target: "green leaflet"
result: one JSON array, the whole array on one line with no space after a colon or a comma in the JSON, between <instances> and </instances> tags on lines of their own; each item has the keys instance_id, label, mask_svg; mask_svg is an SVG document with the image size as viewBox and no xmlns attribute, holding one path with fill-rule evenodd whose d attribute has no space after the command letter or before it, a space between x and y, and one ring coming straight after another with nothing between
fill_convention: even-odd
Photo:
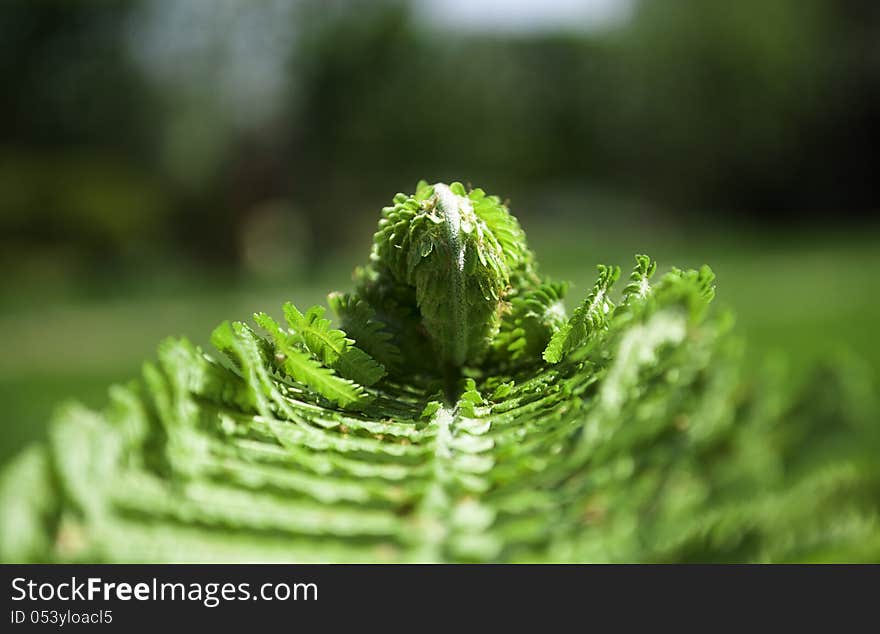
<instances>
[{"instance_id":1,"label":"green leaflet","mask_svg":"<svg viewBox=\"0 0 880 634\"><path fill-rule=\"evenodd\" d=\"M364 301L351 294L331 293L328 297L328 304L341 323L346 332L355 340L359 347L387 368L395 371L400 367L402 360L400 349L392 342L392 335L385 329L385 325L377 319L375 311Z\"/></svg>"},{"instance_id":2,"label":"green leaflet","mask_svg":"<svg viewBox=\"0 0 880 634\"><path fill-rule=\"evenodd\" d=\"M548 344L553 334L563 327L566 321L566 314L563 301L567 290L567 284L546 282L524 291L511 299L509 311L502 317L500 330L493 342L494 358L502 362L506 359L515 362L525 360L538 361L541 353Z\"/></svg>"},{"instance_id":3,"label":"green leaflet","mask_svg":"<svg viewBox=\"0 0 880 634\"><path fill-rule=\"evenodd\" d=\"M693 318L698 318L704 315L710 303L715 298L715 274L708 265L704 265L698 270L686 270L674 269L664 276L657 292L663 294L667 297L679 299L685 301Z\"/></svg>"},{"instance_id":4,"label":"green leaflet","mask_svg":"<svg viewBox=\"0 0 880 634\"><path fill-rule=\"evenodd\" d=\"M3 561L14 560L40 562L46 560L53 547L51 540L52 532L49 528L54 510L56 492L53 488L50 455L44 446L31 446L21 453L5 468L0 479L0 500L4 505L0 518L0 551Z\"/></svg>"},{"instance_id":5,"label":"green leaflet","mask_svg":"<svg viewBox=\"0 0 880 634\"><path fill-rule=\"evenodd\" d=\"M550 363L558 363L569 353L576 348L585 344L590 337L605 327L614 305L609 296L611 288L620 275L620 267L598 265L599 277L590 294L567 322L555 332L543 353L544 360Z\"/></svg>"},{"instance_id":6,"label":"green leaflet","mask_svg":"<svg viewBox=\"0 0 880 634\"><path fill-rule=\"evenodd\" d=\"M569 320L562 305L567 286L541 278L518 224L497 198L453 183L448 194L469 200L476 221L463 243L482 231L482 244L472 252L463 299L482 283L484 308L456 316L449 281L431 286L426 271L442 271L451 252L441 230L448 218L437 210L437 187L421 182L413 195L399 194L383 213L369 264L357 273L356 291L327 298L343 329L333 329L322 308L284 307L289 329L262 312L253 317L265 338L241 322L223 322L210 338L229 364L184 340L166 339L138 382L112 388L109 406L100 412L72 404L60 410L47 443L28 449L0 475L0 558L4 561L203 562L623 561L880 561L880 466L880 419L874 382L858 365L830 365L798 384L782 366L743 367L740 343L724 313L713 313L714 276L709 268L670 271L654 280L657 263L640 254L616 307L611 294L620 269L601 265L597 283ZM454 364L462 341L466 344L462 367ZM497 271L507 278L504 287L495 286Z\"/></svg>"},{"instance_id":7,"label":"green leaflet","mask_svg":"<svg viewBox=\"0 0 880 634\"><path fill-rule=\"evenodd\" d=\"M274 361L286 374L310 388L327 399L344 407L357 403L364 395L363 387L335 375L333 370L323 365L308 353L297 348L291 342L291 337L283 332L278 324L263 312L254 316L256 322L268 332L274 343ZM217 343L212 336L212 342Z\"/></svg>"},{"instance_id":8,"label":"green leaflet","mask_svg":"<svg viewBox=\"0 0 880 634\"><path fill-rule=\"evenodd\" d=\"M330 327L330 321L323 318L324 308L320 306L312 306L303 316L292 302L284 304L284 313L294 335L323 363L333 368L341 375L363 385L369 386L374 384L386 374L385 368L367 353L354 345L354 340L347 338L345 332Z\"/></svg>"},{"instance_id":9,"label":"green leaflet","mask_svg":"<svg viewBox=\"0 0 880 634\"><path fill-rule=\"evenodd\" d=\"M634 300L645 299L651 291L650 281L656 271L657 266L656 262L646 255L640 254L635 256L636 264L630 276L629 281L623 292L622 306L625 306Z\"/></svg>"}]
</instances>

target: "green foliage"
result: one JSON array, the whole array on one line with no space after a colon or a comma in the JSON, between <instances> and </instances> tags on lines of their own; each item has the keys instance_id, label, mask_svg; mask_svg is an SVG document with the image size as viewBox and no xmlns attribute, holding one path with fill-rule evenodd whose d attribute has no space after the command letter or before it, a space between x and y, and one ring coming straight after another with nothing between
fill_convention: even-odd
<instances>
[{"instance_id":1,"label":"green foliage","mask_svg":"<svg viewBox=\"0 0 880 634\"><path fill-rule=\"evenodd\" d=\"M354 345L354 340L347 338L345 332L330 328L330 320L323 318L324 308L319 306L313 306L303 315L291 302L284 304L285 315L295 337L299 339L322 363L335 369L343 376L367 386L373 385L386 374L385 368L364 351Z\"/></svg>"},{"instance_id":2,"label":"green foliage","mask_svg":"<svg viewBox=\"0 0 880 634\"><path fill-rule=\"evenodd\" d=\"M364 273L360 294L372 300L380 314L388 309L387 305L408 290L413 293L420 317L418 325L425 332L441 362L451 366L479 364L500 326L500 304L524 282L518 277L530 269L532 256L525 245L525 238L516 220L496 197L488 196L480 189L467 192L461 183L429 185L421 182L414 196L397 195L393 206L385 208L375 236L369 272Z\"/></svg>"},{"instance_id":3,"label":"green foliage","mask_svg":"<svg viewBox=\"0 0 880 634\"><path fill-rule=\"evenodd\" d=\"M313 355L319 354L313 349L307 352L297 347L294 342L299 336L284 333L276 322L264 313L255 314L255 321L269 333L274 343L273 356L275 364L291 378L303 384L318 394L343 407L357 402L364 393L363 387L356 384L352 381L336 376L333 371ZM216 330L211 342L220 349L224 349L216 342ZM248 333L248 339L253 340L252 334Z\"/></svg>"},{"instance_id":4,"label":"green foliage","mask_svg":"<svg viewBox=\"0 0 880 634\"><path fill-rule=\"evenodd\" d=\"M620 275L620 268L612 266L598 265L599 277L589 296L574 313L571 319L554 332L547 347L543 353L544 360L550 363L558 363L570 352L574 349L585 344L590 338L606 326L608 318L614 306L609 296L611 288Z\"/></svg>"},{"instance_id":5,"label":"green foliage","mask_svg":"<svg viewBox=\"0 0 880 634\"><path fill-rule=\"evenodd\" d=\"M508 356L511 361L517 362L525 360L536 361L555 333L566 324L566 315L563 301L567 290L567 283L544 282L511 298L509 312L502 317L500 330L493 343L496 359Z\"/></svg>"},{"instance_id":6,"label":"green foliage","mask_svg":"<svg viewBox=\"0 0 880 634\"><path fill-rule=\"evenodd\" d=\"M266 338L239 322L224 322L214 331L211 343L229 359L224 364L183 339L160 344L157 364L145 364L141 381L112 388L110 406L97 413L72 404L59 411L47 444L24 452L0 478L0 552L5 561L777 561L880 559L880 479L876 392L870 379L852 363L819 368L808 383L793 384L785 367L744 368L728 314L708 310L715 293L712 270L671 270L655 281L656 262L641 254L618 301L611 297L619 268L601 265L597 283L569 320L562 305L566 286L541 279L515 222L497 200L454 184L445 195L471 200L483 242L464 231L463 242L476 250L472 268L458 269L445 223L459 223L437 197L438 187L421 183L414 196L398 195L383 215L370 265L359 273L359 292L329 296L343 329L332 328L320 306L302 312L286 303L287 330L263 312L253 316ZM464 286L419 281L419 266L442 277L444 251ZM493 317L470 308L472 285L492 291L499 271L506 282L483 297ZM453 363L464 340L466 364ZM460 299L467 304L465 321L455 307Z\"/></svg>"},{"instance_id":7,"label":"green foliage","mask_svg":"<svg viewBox=\"0 0 880 634\"><path fill-rule=\"evenodd\" d=\"M393 344L391 334L385 330L384 324L376 319L375 311L364 301L351 294L331 293L328 297L328 303L332 310L348 333L356 340L363 349L386 368L397 371L401 364L401 351Z\"/></svg>"},{"instance_id":8,"label":"green foliage","mask_svg":"<svg viewBox=\"0 0 880 634\"><path fill-rule=\"evenodd\" d=\"M656 271L657 265L648 255L639 254L635 256L636 261L636 265L631 274L627 285L624 290L622 304L627 305L632 301L636 301L640 299L645 299L651 290L650 281Z\"/></svg>"}]
</instances>

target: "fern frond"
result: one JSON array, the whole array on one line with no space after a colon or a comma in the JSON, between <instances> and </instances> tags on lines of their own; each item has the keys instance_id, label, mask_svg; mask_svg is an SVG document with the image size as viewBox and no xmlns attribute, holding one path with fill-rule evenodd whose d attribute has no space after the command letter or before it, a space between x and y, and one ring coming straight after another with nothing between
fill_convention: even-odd
<instances>
[{"instance_id":1,"label":"fern frond","mask_svg":"<svg viewBox=\"0 0 880 634\"><path fill-rule=\"evenodd\" d=\"M624 289L621 306L625 306L634 300L644 300L648 295L651 289L650 281L656 271L657 263L646 255L640 254L635 256L636 261L636 265L630 275L628 283Z\"/></svg>"},{"instance_id":2,"label":"fern frond","mask_svg":"<svg viewBox=\"0 0 880 634\"><path fill-rule=\"evenodd\" d=\"M324 308L320 306L312 306L305 314L301 313L292 302L288 302L283 306L286 319L292 330L293 336L297 338L324 364L334 369L342 376L362 385L371 386L386 375L385 367L368 354L356 346L354 340L347 338L346 333L340 330L331 328L330 320L324 318Z\"/></svg>"},{"instance_id":3,"label":"fern frond","mask_svg":"<svg viewBox=\"0 0 880 634\"><path fill-rule=\"evenodd\" d=\"M307 352L296 347L291 340L291 335L284 333L279 325L271 317L264 313L258 313L253 317L260 327L268 332L274 343L274 363L292 378L313 390L330 401L344 407L352 406L363 399L364 391L362 386L336 375L332 369L324 366Z\"/></svg>"},{"instance_id":4,"label":"fern frond","mask_svg":"<svg viewBox=\"0 0 880 634\"><path fill-rule=\"evenodd\" d=\"M515 219L499 201L476 190L469 194L460 183L428 185L421 184L415 196L397 195L393 206L385 208L375 235L371 260L373 284L392 284L412 289L423 329L427 334L442 366L460 366L480 361L499 328L499 307L505 296L514 272L525 268L531 261L524 235ZM378 305L376 310L384 313L384 306Z\"/></svg>"},{"instance_id":5,"label":"fern frond","mask_svg":"<svg viewBox=\"0 0 880 634\"><path fill-rule=\"evenodd\" d=\"M609 297L609 293L611 288L620 275L620 267L598 265L599 277L588 297L561 328L555 332L543 353L544 360L553 364L558 363L574 349L585 344L592 334L604 328L607 323L614 305Z\"/></svg>"},{"instance_id":6,"label":"fern frond","mask_svg":"<svg viewBox=\"0 0 880 634\"><path fill-rule=\"evenodd\" d=\"M493 342L494 356L496 360L508 359L513 362L524 360L536 361L548 344L552 335L564 326L567 318L563 302L568 287L565 283L544 282L534 288L524 291L510 300L509 310L502 318L500 330Z\"/></svg>"},{"instance_id":7,"label":"fern frond","mask_svg":"<svg viewBox=\"0 0 880 634\"><path fill-rule=\"evenodd\" d=\"M356 345L374 358L389 370L395 371L399 369L402 362L401 350L393 343L393 336L387 330L385 324L377 319L375 310L367 303L351 294L334 292L329 294L327 300L331 309L340 321L343 328L353 339Z\"/></svg>"},{"instance_id":8,"label":"fern frond","mask_svg":"<svg viewBox=\"0 0 880 634\"><path fill-rule=\"evenodd\" d=\"M513 219L497 199L454 183L448 187L420 182L413 196L399 194L383 216L370 264L358 272L356 293L328 298L344 330L333 329L318 306L301 313L292 303L284 307L289 329L260 312L253 319L269 336L264 339L242 322L223 322L210 340L231 362L221 363L184 339L161 342L157 362L145 364L140 380L112 388L109 407L98 412L73 404L59 410L46 442L25 452L0 474L0 556L4 561L345 562L574 562L880 560L878 405L870 378L856 367L826 369L809 382L793 383L785 368L743 366L742 344L731 335L729 318L708 311L715 290L712 270L672 270L654 282L655 262L640 255L617 308L608 297L620 269L604 266L591 293L568 320L561 306L566 286L541 280ZM461 216L470 203L475 223L463 234L464 268L443 233L452 196ZM467 333L466 367L454 366L454 328L478 317L479 338ZM482 297L482 309L455 316L454 293L470 302ZM507 276L504 289L496 290L497 270ZM489 340L483 360L475 340Z\"/></svg>"},{"instance_id":9,"label":"fern frond","mask_svg":"<svg viewBox=\"0 0 880 634\"><path fill-rule=\"evenodd\" d=\"M2 505L0 513L0 557L5 562L11 560L44 563L52 551L51 534L52 517L56 514L58 504L53 486L51 457L46 447L35 445L27 448L6 465L0 476L0 501Z\"/></svg>"},{"instance_id":10,"label":"fern frond","mask_svg":"<svg viewBox=\"0 0 880 634\"><path fill-rule=\"evenodd\" d=\"M715 274L709 266L703 265L699 270L682 270L675 268L663 276L655 289L655 294L659 296L657 302L678 302L684 304L687 308L693 320L702 318L715 296Z\"/></svg>"},{"instance_id":11,"label":"fern frond","mask_svg":"<svg viewBox=\"0 0 880 634\"><path fill-rule=\"evenodd\" d=\"M535 257L526 245L526 237L518 221L501 201L499 197L487 195L482 189L476 188L465 194L464 188L458 183L453 183L450 187L460 195L467 195L472 204L474 213L484 222L489 230L489 234L498 244L509 269L513 271L530 267Z\"/></svg>"}]
</instances>

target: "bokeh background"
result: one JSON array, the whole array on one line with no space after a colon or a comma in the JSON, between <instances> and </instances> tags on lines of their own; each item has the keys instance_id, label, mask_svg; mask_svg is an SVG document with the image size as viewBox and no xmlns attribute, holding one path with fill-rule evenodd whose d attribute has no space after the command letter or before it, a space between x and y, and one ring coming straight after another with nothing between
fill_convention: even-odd
<instances>
[{"instance_id":1,"label":"bokeh background","mask_svg":"<svg viewBox=\"0 0 880 634\"><path fill-rule=\"evenodd\" d=\"M548 274L575 282L572 299L585 295L599 261L629 267L634 252L650 252L664 268L709 263L718 275L718 303L734 308L753 365L781 357L797 371L832 355L851 354L879 369L880 190L876 155L880 146L880 4L872 0L485 0L341 1L337 0L89 1L6 0L0 4L0 328L0 399L3 415L0 463L42 433L54 407L66 397L100 406L108 384L132 378L163 336L184 335L202 344L219 321L277 309L288 298L305 305L350 284L350 270L366 257L379 210L397 191L411 191L417 179L467 181L510 200Z\"/></svg>"}]
</instances>

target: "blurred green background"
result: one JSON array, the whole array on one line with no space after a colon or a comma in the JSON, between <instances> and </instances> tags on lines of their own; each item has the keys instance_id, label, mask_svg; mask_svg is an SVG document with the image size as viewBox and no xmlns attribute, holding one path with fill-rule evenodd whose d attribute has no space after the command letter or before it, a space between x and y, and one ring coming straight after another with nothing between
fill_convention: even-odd
<instances>
[{"instance_id":1,"label":"blurred green background","mask_svg":"<svg viewBox=\"0 0 880 634\"><path fill-rule=\"evenodd\" d=\"M0 329L5 334L0 379L4 419L0 463L42 433L55 405L71 396L98 407L109 383L131 379L162 337L183 334L202 344L219 321L277 308L288 298L305 305L348 285L351 268L366 258L378 213L396 191L411 191L417 179L467 181L509 199L549 275L574 281L573 300L585 295L599 261L629 266L634 252L651 253L663 267L710 264L718 275L718 302L734 309L753 365L780 351L797 371L831 355L854 354L880 369L878 274L880 263L876 153L880 143L880 4L871 0L556 0L365 2L314 0L4 1L0 6L0 252Z\"/></svg>"}]
</instances>

